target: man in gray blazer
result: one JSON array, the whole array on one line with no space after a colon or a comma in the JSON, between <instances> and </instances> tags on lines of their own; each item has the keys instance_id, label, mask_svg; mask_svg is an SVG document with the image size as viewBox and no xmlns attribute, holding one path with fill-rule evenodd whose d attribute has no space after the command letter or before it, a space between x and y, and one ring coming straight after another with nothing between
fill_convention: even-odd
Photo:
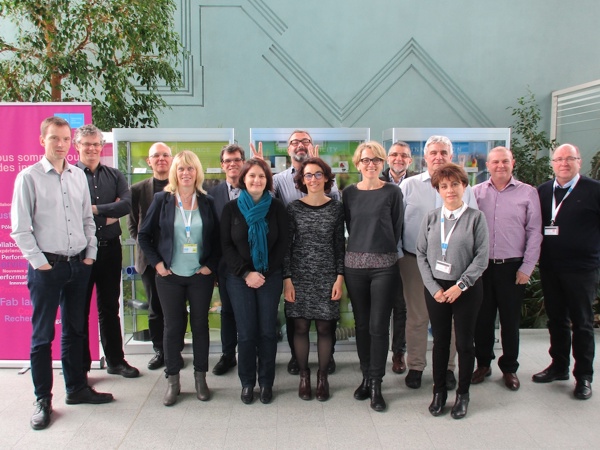
<instances>
[{"instance_id":1,"label":"man in gray blazer","mask_svg":"<svg viewBox=\"0 0 600 450\"><path fill-rule=\"evenodd\" d=\"M131 212L128 217L128 227L131 237L137 241L138 234L155 193L162 191L168 183L168 176L172 161L171 149L165 144L161 142L157 142L150 147L147 162L153 171L153 177L139 182L131 186L132 204ZM149 265L138 243L136 251L135 269L141 276L148 300L148 326L155 354L147 365L150 370L156 370L164 365L163 341L164 319L155 283L155 270L153 266Z\"/></svg>"}]
</instances>

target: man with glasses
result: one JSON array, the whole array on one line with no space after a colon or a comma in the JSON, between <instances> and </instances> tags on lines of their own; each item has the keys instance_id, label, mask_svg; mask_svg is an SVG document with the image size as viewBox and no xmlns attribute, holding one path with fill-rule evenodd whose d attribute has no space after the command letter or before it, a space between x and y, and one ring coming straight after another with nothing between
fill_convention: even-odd
<instances>
[{"instance_id":1,"label":"man with glasses","mask_svg":"<svg viewBox=\"0 0 600 450\"><path fill-rule=\"evenodd\" d=\"M399 261L407 310L406 328L407 364L409 371L405 379L405 384L410 388L417 389L421 387L422 374L427 362L426 358L427 348L429 317L425 301L423 281L417 265L416 252L416 242L424 218L429 211L441 207L443 203L441 197L431 183L431 176L438 167L451 162L453 150L451 141L447 137L434 135L427 140L424 150L424 159L428 169L419 175L404 180L400 185L403 195L404 209L403 246L404 257ZM456 379L454 375L456 350L453 337L447 375L447 386L449 390L456 388ZM467 186L462 200L471 207L477 209L477 203L470 186Z\"/></svg>"},{"instance_id":2,"label":"man with glasses","mask_svg":"<svg viewBox=\"0 0 600 450\"><path fill-rule=\"evenodd\" d=\"M153 176L131 185L132 207L128 219L128 227L131 237L137 241L138 233L142 226L143 222L154 196L158 192L162 192L168 183L169 172L172 162L172 152L169 146L162 142L155 142L149 149L146 161L148 165L152 170ZM155 354L147 364L148 369L156 370L164 366L163 338L164 334L164 317L155 283L156 271L148 262L138 242L136 248L135 269L140 274L147 298L148 306L148 324L149 332Z\"/></svg>"},{"instance_id":3,"label":"man with glasses","mask_svg":"<svg viewBox=\"0 0 600 450\"><path fill-rule=\"evenodd\" d=\"M563 144L554 151L552 162L555 179L540 185L538 189L542 211L543 238L539 265L550 339L549 353L552 359L550 366L532 377L535 383L546 383L558 380L569 380L569 374L571 346L575 362L573 373L576 380L574 395L577 399L586 400L592 397L593 365L595 349L593 303L596 299L599 280L600 256L600 182L580 175L581 159L579 148L570 144Z\"/></svg>"},{"instance_id":4,"label":"man with glasses","mask_svg":"<svg viewBox=\"0 0 600 450\"><path fill-rule=\"evenodd\" d=\"M120 317L120 307L122 250L120 240L121 230L119 219L129 213L131 205L131 195L124 175L116 169L101 164L100 156L104 143L102 132L94 125L89 124L81 127L76 131L74 139L75 147L79 154L79 160L76 165L83 170L87 179L98 243L97 258L93 265L87 291L86 311L88 319L86 323L86 336L88 341L83 354L84 367L88 372L91 368L91 356L89 346L89 316L93 289L96 288L96 299L100 328L100 337L106 360L108 373L130 378L139 377L138 369L129 365L124 357L123 342Z\"/></svg>"},{"instance_id":5,"label":"man with glasses","mask_svg":"<svg viewBox=\"0 0 600 450\"><path fill-rule=\"evenodd\" d=\"M403 293L402 280L399 279L397 296L394 301L392 312L392 372L399 374L403 374L406 370L405 356L406 348L406 335L405 331L406 323L406 304ZM388 168L382 171L380 178L381 180L395 184L399 187L403 180L417 174L418 173L407 170L412 162L410 147L406 142L398 141L393 143L388 152L387 159Z\"/></svg>"},{"instance_id":6,"label":"man with glasses","mask_svg":"<svg viewBox=\"0 0 600 450\"><path fill-rule=\"evenodd\" d=\"M288 139L288 154L291 159L291 167L282 172L275 174L273 178L275 196L284 202L285 207L291 202L307 195L295 188L294 178L296 171L300 169L302 162L310 157L318 157L318 146L313 146L312 138L308 132L304 130L294 130ZM286 325L288 341L292 355L287 368L289 373L295 375L299 373L299 369L295 355L293 340L294 340L294 322L293 318L286 318ZM327 195L332 198L337 200L341 199L335 180L331 190ZM333 352L329 363L328 372L330 374L334 373L336 367ZM333 343L335 347L335 331L338 322L333 328L334 332Z\"/></svg>"},{"instance_id":7,"label":"man with glasses","mask_svg":"<svg viewBox=\"0 0 600 450\"><path fill-rule=\"evenodd\" d=\"M53 371L52 364L52 343L55 333L55 323L59 305L61 313L61 359L66 388L66 404L90 403L95 404L112 402L113 396L108 393L98 393L88 385L82 357L85 340L85 297L88 280L97 251L94 220L85 176L79 169L69 164L66 159L71 143L71 129L68 122L61 118L52 116L44 120L41 125L40 143L45 149L44 157L38 162L20 172L15 181L11 212L12 237L28 262L27 284L32 306L32 331L30 364L36 402L36 408L30 420L30 426L35 430L45 429L50 423L52 408Z\"/></svg>"},{"instance_id":8,"label":"man with glasses","mask_svg":"<svg viewBox=\"0 0 600 450\"><path fill-rule=\"evenodd\" d=\"M224 375L232 368L236 366L237 328L231 301L226 288L226 282L228 274L228 270L225 258L221 258L218 268L218 274L219 293L221 301L221 329L222 355L212 371L214 375ZM238 198L240 194L239 181L240 172L245 160L245 152L241 147L235 144L231 144L223 147L220 154L221 168L226 176L225 180L209 190L209 194L213 196L217 215L220 221L225 204Z\"/></svg>"}]
</instances>

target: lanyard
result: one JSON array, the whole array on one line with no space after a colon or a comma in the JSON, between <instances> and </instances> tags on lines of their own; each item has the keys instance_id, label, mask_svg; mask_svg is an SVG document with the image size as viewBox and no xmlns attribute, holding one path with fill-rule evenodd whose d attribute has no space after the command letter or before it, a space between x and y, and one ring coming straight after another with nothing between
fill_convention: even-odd
<instances>
[{"instance_id":1,"label":"lanyard","mask_svg":"<svg viewBox=\"0 0 600 450\"><path fill-rule=\"evenodd\" d=\"M554 193L555 193L556 183L553 184L552 199L552 212L550 225L553 226L555 222L556 217L564 201L570 194L573 190L579 180L579 174L577 174L567 192L558 205L556 205L556 199Z\"/></svg>"},{"instance_id":2,"label":"lanyard","mask_svg":"<svg viewBox=\"0 0 600 450\"><path fill-rule=\"evenodd\" d=\"M446 237L445 230L445 212L451 213L444 207L446 206L442 206L441 213L441 224L440 228L441 232L441 242L442 258L444 262L446 259L446 254L448 246L448 243L458 221L458 220L466 210L469 206L463 202L463 204L459 210L454 215L456 220L452 227L447 236Z\"/></svg>"},{"instance_id":3,"label":"lanyard","mask_svg":"<svg viewBox=\"0 0 600 450\"><path fill-rule=\"evenodd\" d=\"M190 212L189 217L186 217L185 211L179 193L177 193L178 206L180 210L185 228L187 240L188 244L191 239L191 224L196 197L195 192L192 198L191 208Z\"/></svg>"}]
</instances>

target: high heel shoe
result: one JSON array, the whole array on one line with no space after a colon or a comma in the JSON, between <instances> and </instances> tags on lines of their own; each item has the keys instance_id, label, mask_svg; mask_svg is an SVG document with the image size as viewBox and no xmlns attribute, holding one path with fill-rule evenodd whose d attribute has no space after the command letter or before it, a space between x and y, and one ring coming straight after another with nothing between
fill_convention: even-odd
<instances>
[{"instance_id":1,"label":"high heel shoe","mask_svg":"<svg viewBox=\"0 0 600 450\"><path fill-rule=\"evenodd\" d=\"M451 416L455 419L460 419L465 417L467 413L468 406L470 398L469 397L469 393L464 394L457 394L455 403L451 411Z\"/></svg>"},{"instance_id":2,"label":"high heel shoe","mask_svg":"<svg viewBox=\"0 0 600 450\"><path fill-rule=\"evenodd\" d=\"M175 374L173 375L167 375L167 379L168 383L166 392L163 399L163 404L166 406L171 406L175 404L181 389L180 380L180 374Z\"/></svg>"},{"instance_id":3,"label":"high heel shoe","mask_svg":"<svg viewBox=\"0 0 600 450\"><path fill-rule=\"evenodd\" d=\"M445 406L447 398L447 390L442 392L438 392L434 393L433 399L429 407L429 412L434 416L439 416L443 411L443 407Z\"/></svg>"}]
</instances>

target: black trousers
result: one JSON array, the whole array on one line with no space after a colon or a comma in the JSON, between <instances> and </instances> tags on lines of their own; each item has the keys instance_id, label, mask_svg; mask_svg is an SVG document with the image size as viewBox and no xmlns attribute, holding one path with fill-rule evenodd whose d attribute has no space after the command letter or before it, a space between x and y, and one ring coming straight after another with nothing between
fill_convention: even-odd
<instances>
[{"instance_id":1,"label":"black trousers","mask_svg":"<svg viewBox=\"0 0 600 450\"><path fill-rule=\"evenodd\" d=\"M583 272L565 273L557 271L540 269L541 280L545 307L548 318L548 327L550 335L550 348L549 352L552 359L552 365L559 370L569 370L571 345L575 362L573 374L577 379L593 381L593 362L595 354L595 347L593 323L594 317L592 304L596 297L600 273L598 269Z\"/></svg>"},{"instance_id":2,"label":"black trousers","mask_svg":"<svg viewBox=\"0 0 600 450\"><path fill-rule=\"evenodd\" d=\"M228 356L235 356L237 344L237 328L233 309L226 285L227 276L229 276L227 265L223 257L219 264L218 277L219 293L221 301L221 333L222 353Z\"/></svg>"},{"instance_id":3,"label":"black trousers","mask_svg":"<svg viewBox=\"0 0 600 450\"><path fill-rule=\"evenodd\" d=\"M474 335L478 312L482 302L483 292L482 282L480 278L474 285L462 293L454 303L438 303L425 287L425 298L430 320L434 340L433 353L433 365L434 393L446 391L446 374L449 360L452 324L454 322L459 369L457 394L464 394L469 392L475 359ZM438 280L438 284L445 290L456 284L456 281Z\"/></svg>"},{"instance_id":4,"label":"black trousers","mask_svg":"<svg viewBox=\"0 0 600 450\"><path fill-rule=\"evenodd\" d=\"M501 330L501 338L503 354L498 361L498 366L503 373L516 373L519 367L518 359L519 351L519 332L522 303L525 292L525 285L519 285L515 284L517 271L521 265L521 261L512 263L496 264L490 263L488 267L482 276L483 286L483 301L478 316L475 337L476 358L478 366L489 367L495 356L493 349L495 338L495 323L497 314L499 314Z\"/></svg>"},{"instance_id":5,"label":"black trousers","mask_svg":"<svg viewBox=\"0 0 600 450\"><path fill-rule=\"evenodd\" d=\"M122 250L120 242L117 238L112 240L105 246L99 246L96 260L93 264L86 295L86 322L85 327L86 341L84 345L83 366L85 370L89 371L91 367L91 355L89 347L89 317L93 288L96 287L96 297L100 330L100 338L108 366L115 366L121 364L124 360L123 341L121 329L120 310L121 277L122 263Z\"/></svg>"},{"instance_id":6,"label":"black trousers","mask_svg":"<svg viewBox=\"0 0 600 450\"><path fill-rule=\"evenodd\" d=\"M398 292L394 296L394 302L392 312L392 349L393 353L406 353L406 321L407 311L406 302L404 296L402 280L399 274L396 288Z\"/></svg>"},{"instance_id":7,"label":"black trousers","mask_svg":"<svg viewBox=\"0 0 600 450\"><path fill-rule=\"evenodd\" d=\"M141 277L144 288L147 296L148 308L148 324L150 336L155 351L163 351L164 323L164 318L155 281L156 277L156 271L153 266L148 265Z\"/></svg>"}]
</instances>

